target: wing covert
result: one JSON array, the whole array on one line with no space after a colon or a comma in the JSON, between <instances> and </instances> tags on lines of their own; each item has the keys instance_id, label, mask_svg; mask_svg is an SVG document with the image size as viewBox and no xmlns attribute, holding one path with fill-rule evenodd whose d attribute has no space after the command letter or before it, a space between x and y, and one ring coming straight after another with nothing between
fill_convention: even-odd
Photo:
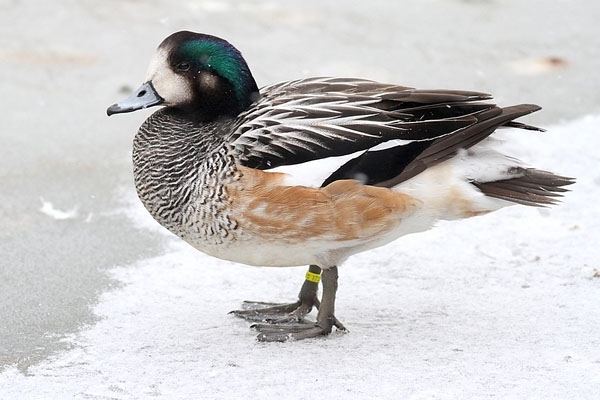
<instances>
[{"instance_id":1,"label":"wing covert","mask_svg":"<svg viewBox=\"0 0 600 400\"><path fill-rule=\"evenodd\" d=\"M480 100L488 99L489 95L475 92L434 90L426 91L356 79L324 78L310 78L302 80L286 82L266 87L261 92L262 97L247 111L239 116L235 123L233 146L244 166L260 169L269 169L284 165L291 165L328 157L340 156L371 148L381 143L394 140L396 145L408 144L414 141L430 141L466 128L477 122L476 114L495 107L493 104L475 103Z\"/></svg>"}]
</instances>

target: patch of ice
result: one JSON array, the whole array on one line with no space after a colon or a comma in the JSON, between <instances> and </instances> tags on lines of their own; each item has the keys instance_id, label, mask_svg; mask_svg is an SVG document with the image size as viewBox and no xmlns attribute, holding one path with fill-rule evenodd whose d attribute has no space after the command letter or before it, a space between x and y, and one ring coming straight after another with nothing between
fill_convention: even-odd
<instances>
[{"instance_id":1,"label":"patch of ice","mask_svg":"<svg viewBox=\"0 0 600 400\"><path fill-rule=\"evenodd\" d=\"M52 203L41 198L42 205L39 211L48 216L58 220L72 219L76 217L78 213L77 207L72 208L71 210L65 211L60 210L54 207Z\"/></svg>"},{"instance_id":2,"label":"patch of ice","mask_svg":"<svg viewBox=\"0 0 600 400\"><path fill-rule=\"evenodd\" d=\"M512 207L487 216L443 224L428 232L405 237L387 246L356 255L341 267L336 313L351 332L320 339L293 342L264 344L256 342L248 323L226 314L245 300L293 301L303 280L304 268L249 268L210 258L171 236L163 239L170 245L168 254L112 269L110 274L123 285L103 294L94 309L100 320L71 338L72 348L30 368L27 376L10 367L0 374L0 398L140 399L238 398L303 399L322 397L325 392L328 399L352 399L541 398L597 398L600 355L597 261L600 257L597 195L595 146L600 118L594 116L555 128L544 134L520 134L509 137L516 154L524 153L534 165L579 178L561 205L544 214L528 207ZM144 210L128 191L132 215Z\"/></svg>"}]
</instances>

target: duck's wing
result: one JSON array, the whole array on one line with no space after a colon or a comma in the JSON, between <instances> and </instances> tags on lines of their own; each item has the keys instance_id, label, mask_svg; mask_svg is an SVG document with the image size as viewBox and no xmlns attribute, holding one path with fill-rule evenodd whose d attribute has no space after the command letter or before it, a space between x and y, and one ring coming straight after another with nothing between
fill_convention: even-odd
<instances>
[{"instance_id":1,"label":"duck's wing","mask_svg":"<svg viewBox=\"0 0 600 400\"><path fill-rule=\"evenodd\" d=\"M235 139L233 143L246 167L268 169L283 165L297 164L316 159L347 154L367 149L390 140L398 140L406 142L427 140L446 135L475 123L477 119L471 115L494 106L487 104L469 104L474 101L488 99L489 95L480 93L456 91L425 91L355 79L312 78L273 85L263 89L261 98L253 107L238 118L234 132Z\"/></svg>"},{"instance_id":2,"label":"duck's wing","mask_svg":"<svg viewBox=\"0 0 600 400\"><path fill-rule=\"evenodd\" d=\"M536 110L537 106L524 105L512 110L499 108L493 104L480 102L492 98L487 93L447 90L421 90L357 79L323 78L311 78L283 83L263 88L260 98L252 108L239 116L234 125L232 143L243 166L265 170L327 158L367 152L360 157L352 157L354 163L360 161L360 170L369 170L368 164L377 163L376 170L385 174L367 174L375 180L368 183L376 184L390 179L408 167L413 168L413 175L427 166L425 162L410 165L421 155L430 160L448 158L460 148L466 148L482 139L481 131L487 136L500 125L535 128L512 122L514 118ZM340 170L332 171L331 179L344 179L353 165L345 165ZM387 168L391 175L381 165L393 159L402 164Z\"/></svg>"}]
</instances>

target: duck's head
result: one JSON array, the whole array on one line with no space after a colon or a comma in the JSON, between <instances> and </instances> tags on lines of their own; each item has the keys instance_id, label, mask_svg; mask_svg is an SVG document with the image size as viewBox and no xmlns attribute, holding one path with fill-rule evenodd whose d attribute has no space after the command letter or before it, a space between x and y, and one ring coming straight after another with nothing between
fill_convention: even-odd
<instances>
[{"instance_id":1,"label":"duck's head","mask_svg":"<svg viewBox=\"0 0 600 400\"><path fill-rule=\"evenodd\" d=\"M180 31L169 36L160 44L150 63L144 84L128 98L107 108L107 115L129 112L157 105L162 105L179 109L201 119L209 120L235 116L250 106L259 96L258 88L245 60L237 49L225 40L213 36L185 31Z\"/></svg>"}]
</instances>

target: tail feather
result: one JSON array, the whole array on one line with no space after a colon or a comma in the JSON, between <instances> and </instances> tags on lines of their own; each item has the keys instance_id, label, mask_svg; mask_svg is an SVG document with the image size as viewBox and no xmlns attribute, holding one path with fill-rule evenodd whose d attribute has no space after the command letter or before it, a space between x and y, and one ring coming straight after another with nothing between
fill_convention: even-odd
<instances>
[{"instance_id":1,"label":"tail feather","mask_svg":"<svg viewBox=\"0 0 600 400\"><path fill-rule=\"evenodd\" d=\"M496 198L524 205L542 207L555 204L560 201L556 198L562 197L562 193L569 191L563 187L575 183L573 178L556 175L550 172L539 170L532 168L519 168L509 171L519 176L503 180L481 183L483 182L472 182L481 192L490 197Z\"/></svg>"},{"instance_id":2,"label":"tail feather","mask_svg":"<svg viewBox=\"0 0 600 400\"><path fill-rule=\"evenodd\" d=\"M519 122L514 121L510 121L512 122L507 123L499 128L506 127L521 129L535 131L541 132L545 132L545 129L538 127Z\"/></svg>"}]
</instances>

